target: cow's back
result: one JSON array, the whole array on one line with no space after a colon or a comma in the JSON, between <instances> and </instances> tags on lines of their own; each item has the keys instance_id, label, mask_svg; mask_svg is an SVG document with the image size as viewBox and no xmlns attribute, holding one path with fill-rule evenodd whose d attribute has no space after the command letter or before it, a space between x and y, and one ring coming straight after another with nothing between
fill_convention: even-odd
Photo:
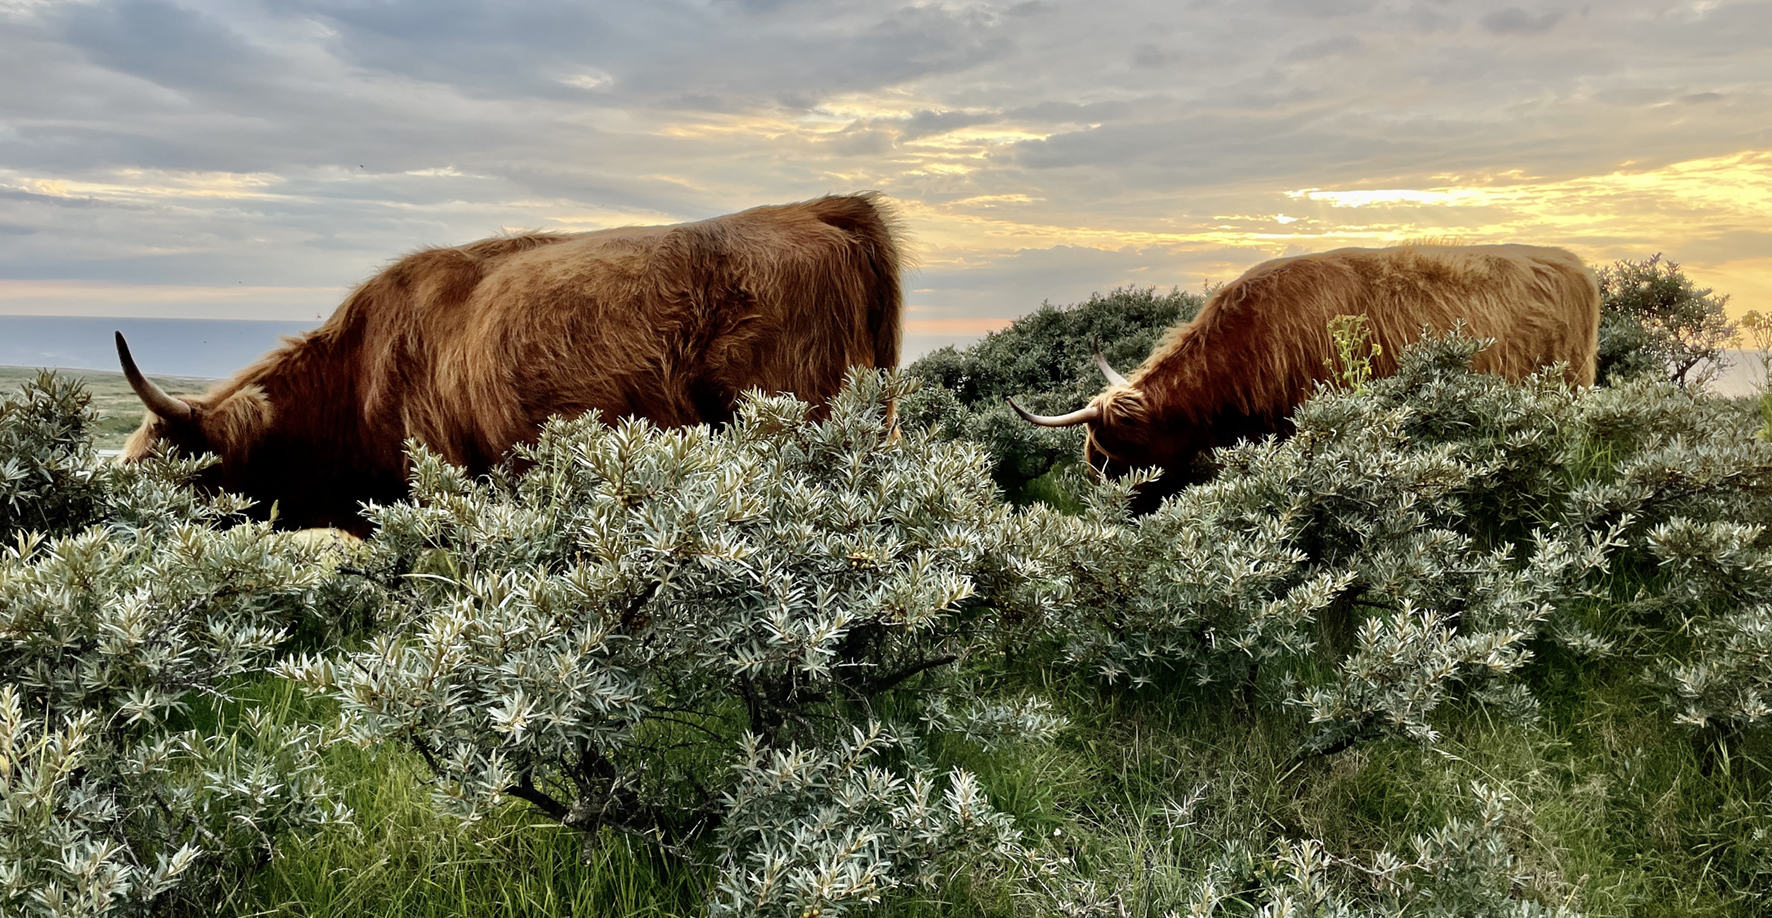
<instances>
[{"instance_id":1,"label":"cow's back","mask_svg":"<svg viewBox=\"0 0 1772 918\"><path fill-rule=\"evenodd\" d=\"M1496 341L1477 355L1473 368L1518 381L1551 364L1564 363L1570 385L1593 384L1600 293L1593 275L1575 256L1562 249L1521 245L1465 246L1423 245L1383 249L1343 249L1264 262L1218 292L1203 310L1199 324L1213 330L1207 335L1217 346L1251 351L1228 359L1259 367L1286 394L1274 393L1274 400L1295 404L1326 371L1325 362L1334 352L1329 330L1332 319L1344 315L1364 315L1381 350L1373 369L1382 376L1394 371L1399 354L1425 331L1444 332L1460 324L1468 334Z\"/></svg>"},{"instance_id":2,"label":"cow's back","mask_svg":"<svg viewBox=\"0 0 1772 918\"><path fill-rule=\"evenodd\" d=\"M847 366L891 366L897 362L899 313L898 254L886 220L871 197L851 196L773 207L677 226L624 228L563 237L547 245L512 251L490 262L459 310L459 326L436 341L430 404L411 416L415 434L455 461L477 468L493 463L511 444L531 438L546 416L600 410L607 416L642 416L667 426L723 420L744 388L788 391L820 404L838 391Z\"/></svg>"},{"instance_id":3,"label":"cow's back","mask_svg":"<svg viewBox=\"0 0 1772 918\"><path fill-rule=\"evenodd\" d=\"M1517 381L1555 363L1565 363L1565 375L1571 385L1593 384L1600 300L1596 279L1577 257L1563 249L1523 245L1457 246L1424 245L1385 250L1342 250L1351 270L1367 284L1367 310L1388 355L1384 369L1389 373L1402 349L1420 337L1424 328L1443 333L1459 323L1472 335L1495 340L1475 357L1472 368Z\"/></svg>"}]
</instances>

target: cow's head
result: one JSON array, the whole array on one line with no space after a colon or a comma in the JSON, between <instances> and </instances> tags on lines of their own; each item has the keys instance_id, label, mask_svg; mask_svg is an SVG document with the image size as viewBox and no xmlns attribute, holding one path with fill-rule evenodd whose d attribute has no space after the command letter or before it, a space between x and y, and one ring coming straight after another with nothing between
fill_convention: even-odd
<instances>
[{"instance_id":1,"label":"cow's head","mask_svg":"<svg viewBox=\"0 0 1772 918\"><path fill-rule=\"evenodd\" d=\"M127 464L176 452L189 458L213 452L222 461L206 470L195 483L204 488L222 488L253 496L251 460L254 450L272 421L272 408L261 387L251 385L219 388L201 396L181 397L170 395L144 376L135 363L121 332L115 334L119 357L127 381L148 410L140 427L129 436L119 458Z\"/></svg>"},{"instance_id":2,"label":"cow's head","mask_svg":"<svg viewBox=\"0 0 1772 918\"><path fill-rule=\"evenodd\" d=\"M1107 477L1119 477L1136 469L1161 468L1162 477L1141 487L1132 507L1138 512L1152 511L1163 498L1198 478L1197 459L1211 444L1209 430L1176 418L1165 406L1154 403L1145 390L1117 373L1098 352L1095 360L1111 384L1081 409L1062 415L1048 416L1029 413L1011 400L1011 407L1028 422L1045 427L1087 426L1084 459L1093 470Z\"/></svg>"}]
</instances>

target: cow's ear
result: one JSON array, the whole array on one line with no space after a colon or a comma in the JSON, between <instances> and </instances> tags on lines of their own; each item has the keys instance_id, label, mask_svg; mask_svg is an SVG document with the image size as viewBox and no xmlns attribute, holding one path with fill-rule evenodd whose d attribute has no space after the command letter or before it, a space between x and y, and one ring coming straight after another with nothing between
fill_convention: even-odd
<instances>
[{"instance_id":1,"label":"cow's ear","mask_svg":"<svg viewBox=\"0 0 1772 918\"><path fill-rule=\"evenodd\" d=\"M263 389L255 385L248 385L231 392L200 412L205 437L214 451L227 457L244 457L262 440L272 423L275 410Z\"/></svg>"}]
</instances>

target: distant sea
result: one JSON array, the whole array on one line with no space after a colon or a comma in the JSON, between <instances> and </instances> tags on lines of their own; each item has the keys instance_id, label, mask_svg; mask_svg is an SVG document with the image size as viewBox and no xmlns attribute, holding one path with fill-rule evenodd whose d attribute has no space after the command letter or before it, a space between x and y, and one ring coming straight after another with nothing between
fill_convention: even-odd
<instances>
[{"instance_id":1,"label":"distant sea","mask_svg":"<svg viewBox=\"0 0 1772 918\"><path fill-rule=\"evenodd\" d=\"M155 375L224 378L278 345L282 337L297 334L318 326L318 322L34 316L0 316L0 366L37 367L115 371L119 369L112 333L122 330L138 363L145 372ZM964 348L980 336L928 335L905 334L902 361L907 364L927 352L949 344Z\"/></svg>"},{"instance_id":2,"label":"distant sea","mask_svg":"<svg viewBox=\"0 0 1772 918\"><path fill-rule=\"evenodd\" d=\"M319 323L277 321L31 316L0 316L0 365L118 371L119 365L112 332L122 331L138 364L147 373L155 375L217 378L228 376L278 345L282 337L308 331Z\"/></svg>"}]
</instances>

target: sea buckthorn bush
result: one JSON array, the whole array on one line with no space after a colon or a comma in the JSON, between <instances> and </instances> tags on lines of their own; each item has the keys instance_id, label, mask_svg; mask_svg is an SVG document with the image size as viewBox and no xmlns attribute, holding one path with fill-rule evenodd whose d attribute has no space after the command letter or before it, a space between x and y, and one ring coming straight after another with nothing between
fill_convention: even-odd
<instances>
[{"instance_id":1,"label":"sea buckthorn bush","mask_svg":"<svg viewBox=\"0 0 1772 918\"><path fill-rule=\"evenodd\" d=\"M0 402L0 534L10 538L19 531L69 531L96 517L103 493L103 474L96 467L91 433L97 418L90 406L90 396L75 383L45 371Z\"/></svg>"},{"instance_id":2,"label":"sea buckthorn bush","mask_svg":"<svg viewBox=\"0 0 1772 918\"><path fill-rule=\"evenodd\" d=\"M175 897L198 898L239 879L265 859L280 833L339 820L343 815L318 776L318 758L327 730L276 716L270 707L239 705L238 695L310 620L329 571L318 555L261 525L237 525L238 500L203 498L182 485L203 463L194 460L127 469L95 464L88 402L78 385L45 375L0 408L0 468L5 468L4 548L0 548L0 831L0 912L10 915L85 916L149 913Z\"/></svg>"},{"instance_id":3,"label":"sea buckthorn bush","mask_svg":"<svg viewBox=\"0 0 1772 918\"><path fill-rule=\"evenodd\" d=\"M1553 371L1517 384L1468 369L1482 341L1456 335L1424 341L1404 353L1398 372L1355 391L1328 387L1296 410L1292 435L1218 450L1216 478L1181 492L1148 517L1128 517L1124 499L1136 480L1099 485L1092 509L1072 519L1054 563L1067 564L1066 657L1110 683L1149 685L1177 676L1191 683L1245 685L1306 712L1322 729L1314 748L1341 748L1358 738L1387 734L1434 740L1433 712L1452 697L1499 705L1506 716L1531 718L1535 700L1514 676L1546 639L1605 653L1619 646L1584 623L1581 614L1602 599L1615 563L1658 575L1655 589L1624 602L1635 622L1670 635L1694 628L1701 639L1640 646L1654 682L1671 679L1687 720L1763 723L1766 580L1759 528L1730 521L1767 518L1772 487L1772 447L1753 436L1756 418L1743 410L1665 381L1635 380L1616 388L1570 392Z\"/></svg>"},{"instance_id":4,"label":"sea buckthorn bush","mask_svg":"<svg viewBox=\"0 0 1772 918\"><path fill-rule=\"evenodd\" d=\"M554 420L522 455L523 475L473 482L425 451L415 450L413 500L373 512L380 529L364 569L383 592L388 628L359 652L309 656L282 669L336 701L359 741L397 740L418 751L435 772L440 803L470 819L513 797L593 839L608 828L720 868L715 911L749 914L833 914L961 862L1004 857L1017 850L1016 833L964 771L937 770L915 751L917 730L947 724L994 738L1045 738L1061 725L1039 706L926 705L959 687L957 672L968 660L1038 634L1052 599L1035 560L1020 551L1030 521L996 498L982 449L886 427L886 407L914 386L906 377L856 374L818 422L793 398L749 397L730 426L661 430L643 421Z\"/></svg>"},{"instance_id":5,"label":"sea buckthorn bush","mask_svg":"<svg viewBox=\"0 0 1772 918\"><path fill-rule=\"evenodd\" d=\"M1074 470L1063 506L1008 504L962 386L858 372L821 420L795 399L751 394L728 426L661 429L642 421L556 420L498 472L475 479L413 445L410 499L369 510L378 532L361 546L328 547L244 522L239 501L189 489L202 457L123 468L95 463L82 394L49 377L13 397L0 415L0 535L0 912L33 915L188 913L231 900L292 834L367 836L341 805L329 743L344 737L424 773L435 809L465 823L509 827L513 809L575 831L587 860L632 843L700 892L695 906L716 915L835 915L940 902L1037 914L1573 915L1585 881L1546 867L1543 815L1520 799L1521 774L1492 780L1475 764L1441 789L1405 834L1348 836L1302 812L1238 810L1245 794L1305 797L1385 761L1462 762L1476 723L1525 745L1570 719L1571 667L1629 683L1595 704L1636 704L1695 763L1682 782L1755 766L1772 714L1772 452L1754 408L1647 375L1571 392L1556 371L1514 383L1468 369L1483 342L1452 334L1408 348L1395 375L1327 386L1296 410L1288 435L1216 451L1216 475L1137 517L1128 510L1142 477L1102 482ZM1138 736L1111 735L1133 708L1194 711L1273 758L1274 790L1226 769L1181 777L1137 772ZM1699 826L1740 902L1764 888L1764 799L1739 792L1717 809L1740 838ZM1115 848L1102 836L1160 822L1173 827ZM1204 796L1158 806L1133 792L1174 793L1181 780ZM1606 781L1573 780L1558 795L1606 795ZM1562 752L1526 772L1581 771ZM1093 346L1068 354L1084 390Z\"/></svg>"}]
</instances>

